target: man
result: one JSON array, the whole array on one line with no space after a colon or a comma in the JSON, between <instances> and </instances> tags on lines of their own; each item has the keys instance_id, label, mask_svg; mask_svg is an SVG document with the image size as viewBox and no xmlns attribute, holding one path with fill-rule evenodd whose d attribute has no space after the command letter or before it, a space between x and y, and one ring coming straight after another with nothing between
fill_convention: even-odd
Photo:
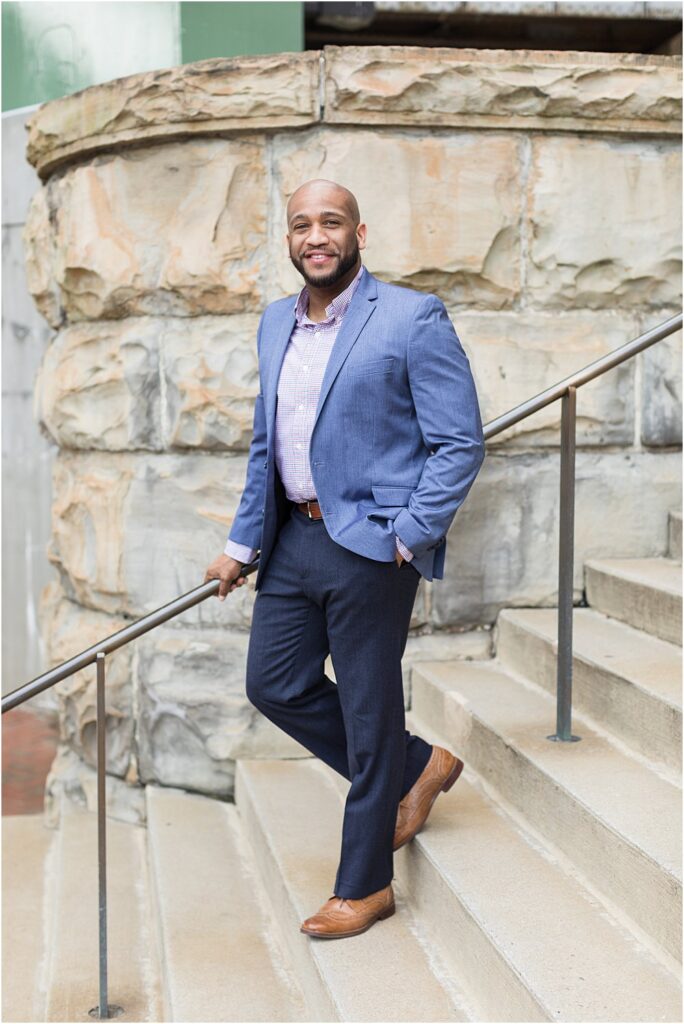
<instances>
[{"instance_id":1,"label":"man","mask_svg":"<svg viewBox=\"0 0 684 1024\"><path fill-rule=\"evenodd\" d=\"M257 333L260 381L245 487L223 554L208 568L205 579L220 579L219 599L246 581L240 570L260 552L246 673L247 697L271 720L351 782L345 805L340 861L332 895L300 928L308 934L328 939L356 935L394 912L392 853L420 830L438 793L451 787L464 766L459 757L405 730L401 661L419 580L443 577L447 530L479 471L485 451L478 401L468 361L441 301L434 296L381 283L360 262L367 235L353 193L333 182L317 179L298 187L287 205L287 240L291 260L306 282L300 294L271 303L264 312ZM337 683L324 674L324 661L330 652Z\"/></svg>"}]
</instances>

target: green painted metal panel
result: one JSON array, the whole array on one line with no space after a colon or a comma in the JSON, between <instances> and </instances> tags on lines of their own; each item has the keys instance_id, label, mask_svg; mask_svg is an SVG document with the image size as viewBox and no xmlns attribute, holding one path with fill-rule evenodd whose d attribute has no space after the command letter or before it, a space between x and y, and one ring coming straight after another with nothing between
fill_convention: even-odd
<instances>
[{"instance_id":1,"label":"green painted metal panel","mask_svg":"<svg viewBox=\"0 0 684 1024\"><path fill-rule=\"evenodd\" d=\"M163 68L214 57L302 50L304 43L304 4L299 2L167 2L163 0L100 0L60 3L49 0L2 0L2 111L10 110L51 100L102 82L148 70Z\"/></svg>"},{"instance_id":2,"label":"green painted metal panel","mask_svg":"<svg viewBox=\"0 0 684 1024\"><path fill-rule=\"evenodd\" d=\"M181 40L182 63L189 63L208 58L299 51L304 48L304 4L299 2L205 2L180 2Z\"/></svg>"},{"instance_id":3,"label":"green painted metal panel","mask_svg":"<svg viewBox=\"0 0 684 1024\"><path fill-rule=\"evenodd\" d=\"M40 103L63 96L102 82L147 70L174 66L180 63L178 2L153 1L131 2L111 1L59 3L40 0L4 0L2 6L2 111Z\"/></svg>"}]
</instances>

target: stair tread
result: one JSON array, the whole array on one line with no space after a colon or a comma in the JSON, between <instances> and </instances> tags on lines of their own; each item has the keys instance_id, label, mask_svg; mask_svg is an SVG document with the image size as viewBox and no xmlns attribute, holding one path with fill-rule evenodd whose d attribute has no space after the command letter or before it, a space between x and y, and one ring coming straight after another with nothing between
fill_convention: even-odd
<instances>
[{"instance_id":1,"label":"stair tread","mask_svg":"<svg viewBox=\"0 0 684 1024\"><path fill-rule=\"evenodd\" d=\"M185 1021L276 1021L305 1020L302 995L287 970L280 952L268 936L268 921L263 909L266 895L250 861L252 854L242 833L236 806L176 789L148 786L146 790L150 849L171 1019Z\"/></svg>"},{"instance_id":2,"label":"stair tread","mask_svg":"<svg viewBox=\"0 0 684 1024\"><path fill-rule=\"evenodd\" d=\"M367 932L346 940L326 941L309 937L298 930L302 921L313 914L331 896L340 853L343 807L334 787L321 771L321 764L312 758L285 761L242 760L237 763L238 807L248 800L256 812L278 867L278 883L285 887L292 912L292 943L305 944L305 954L314 960L340 1020L455 1021L468 1019L464 1011L453 1001L432 972L428 958L413 932L396 891L397 914L372 926Z\"/></svg>"},{"instance_id":3,"label":"stair tread","mask_svg":"<svg viewBox=\"0 0 684 1024\"><path fill-rule=\"evenodd\" d=\"M421 675L463 704L509 745L516 749L614 830L676 879L681 879L681 789L618 748L583 722L573 730L582 736L580 743L554 743L545 738L555 730L555 698L536 687L525 684L508 673L494 660L483 662L423 662L413 669L413 687L420 685Z\"/></svg>"},{"instance_id":4,"label":"stair tread","mask_svg":"<svg viewBox=\"0 0 684 1024\"><path fill-rule=\"evenodd\" d=\"M50 944L52 952L49 979L47 1021L91 1021L87 1011L98 1004L98 869L97 818L94 813L77 808L66 799L62 805L56 895ZM108 1002L124 1008L126 1020L162 1021L160 974L152 935L147 886L144 828L107 818L107 880Z\"/></svg>"},{"instance_id":5,"label":"stair tread","mask_svg":"<svg viewBox=\"0 0 684 1024\"><path fill-rule=\"evenodd\" d=\"M573 657L590 662L629 681L681 710L681 676L682 656L681 647L645 633L591 608L574 608L573 613ZM549 641L557 650L558 613L556 608L505 608L500 613L500 617L517 624Z\"/></svg>"},{"instance_id":6,"label":"stair tread","mask_svg":"<svg viewBox=\"0 0 684 1024\"><path fill-rule=\"evenodd\" d=\"M676 1020L681 996L679 983L648 950L634 942L634 936L608 916L599 901L550 854L484 794L467 767L454 790L436 800L427 823L413 842L506 960L554 1020L603 1020L608 1007L613 1020ZM430 731L410 713L406 716L412 731L424 736Z\"/></svg>"},{"instance_id":7,"label":"stair tread","mask_svg":"<svg viewBox=\"0 0 684 1024\"><path fill-rule=\"evenodd\" d=\"M45 1012L41 1003L40 982L40 966L44 951L45 876L49 858L57 840L57 833L45 826L43 814L2 816L3 887L2 892L2 940L5 951L2 976L2 1020L19 1022L40 1020Z\"/></svg>"},{"instance_id":8,"label":"stair tread","mask_svg":"<svg viewBox=\"0 0 684 1024\"><path fill-rule=\"evenodd\" d=\"M682 594L682 569L680 564L670 558L662 557L643 557L645 558L601 559L587 559L584 567L590 567L602 572L619 576L628 581L657 590L661 590L681 598Z\"/></svg>"}]
</instances>

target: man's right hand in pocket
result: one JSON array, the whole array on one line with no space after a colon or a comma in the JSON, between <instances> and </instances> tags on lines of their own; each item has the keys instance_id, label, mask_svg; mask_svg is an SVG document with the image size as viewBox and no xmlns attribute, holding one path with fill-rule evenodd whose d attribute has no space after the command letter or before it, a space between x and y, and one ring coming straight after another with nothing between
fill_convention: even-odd
<instances>
[{"instance_id":1,"label":"man's right hand in pocket","mask_svg":"<svg viewBox=\"0 0 684 1024\"><path fill-rule=\"evenodd\" d=\"M218 558L213 561L207 569L204 581L205 583L213 579L217 579L221 581L217 595L220 600L224 600L228 592L232 592L237 586L244 585L247 577L239 575L243 567L243 563L222 553Z\"/></svg>"}]
</instances>

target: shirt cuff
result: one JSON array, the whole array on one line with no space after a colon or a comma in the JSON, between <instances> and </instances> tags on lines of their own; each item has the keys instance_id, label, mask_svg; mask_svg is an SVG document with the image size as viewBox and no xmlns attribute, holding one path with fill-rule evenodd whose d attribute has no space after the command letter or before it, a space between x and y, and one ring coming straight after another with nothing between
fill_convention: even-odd
<instances>
[{"instance_id":1,"label":"shirt cuff","mask_svg":"<svg viewBox=\"0 0 684 1024\"><path fill-rule=\"evenodd\" d=\"M414 556L412 552L405 546L396 534L395 535L396 546L399 551L403 557L405 561L411 561Z\"/></svg>"},{"instance_id":2,"label":"shirt cuff","mask_svg":"<svg viewBox=\"0 0 684 1024\"><path fill-rule=\"evenodd\" d=\"M251 548L228 539L224 549L224 554L237 560L244 564L248 564L253 560L257 553L258 549Z\"/></svg>"}]
</instances>

